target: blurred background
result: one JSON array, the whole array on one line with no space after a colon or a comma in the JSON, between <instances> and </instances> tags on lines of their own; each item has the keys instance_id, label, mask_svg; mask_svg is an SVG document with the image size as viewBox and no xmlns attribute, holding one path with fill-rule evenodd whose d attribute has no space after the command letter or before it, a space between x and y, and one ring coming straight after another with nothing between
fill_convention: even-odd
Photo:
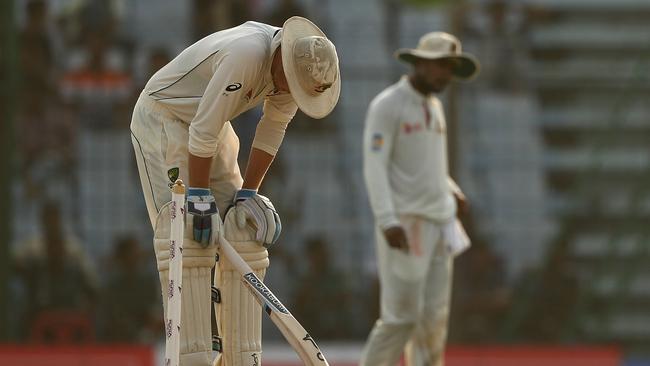
<instances>
[{"instance_id":1,"label":"blurred background","mask_svg":"<svg viewBox=\"0 0 650 366\"><path fill-rule=\"evenodd\" d=\"M398 47L414 47L422 34L435 30L451 31L482 63L482 74L471 84L456 84L442 95L449 126L451 172L470 200L471 213L462 218L474 245L456 260L449 337L448 365L650 365L650 10L650 0L198 0L176 1L138 0L0 0L0 300L0 365L69 364L73 353L96 366L129 359L132 365L154 365L162 350L162 307L149 225L128 131L132 106L149 77L189 44L212 32L253 19L280 26L288 16L304 15L320 26L336 44L341 63L342 93L336 110L322 121L298 113L261 191L273 200L283 220L281 242L270 250L271 266L265 281L321 345L333 365L354 365L379 309L372 220L361 172L361 135L368 101L408 70L391 56ZM265 365L295 365L297 359L270 322L264 323ZM254 109L233 121L242 143L241 166L245 161L260 109Z\"/></svg>"}]
</instances>

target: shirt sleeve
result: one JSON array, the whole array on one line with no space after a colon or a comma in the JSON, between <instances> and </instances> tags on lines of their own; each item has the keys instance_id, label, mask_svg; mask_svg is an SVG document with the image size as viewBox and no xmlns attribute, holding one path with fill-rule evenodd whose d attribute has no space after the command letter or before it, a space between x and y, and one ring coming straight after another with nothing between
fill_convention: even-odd
<instances>
[{"instance_id":1,"label":"shirt sleeve","mask_svg":"<svg viewBox=\"0 0 650 366\"><path fill-rule=\"evenodd\" d=\"M263 108L263 116L258 124L252 146L253 147L261 150L275 156L283 140L287 126L294 116L297 110L297 106L294 101L291 95L287 93L266 97Z\"/></svg>"},{"instance_id":2,"label":"shirt sleeve","mask_svg":"<svg viewBox=\"0 0 650 366\"><path fill-rule=\"evenodd\" d=\"M238 47L218 60L213 67L213 75L208 84L199 104L196 115L190 124L188 148L191 154L200 157L212 157L216 153L218 136L224 125L233 115L241 98L239 94L249 89L258 75L262 62L258 62L260 55L254 48Z\"/></svg>"},{"instance_id":3,"label":"shirt sleeve","mask_svg":"<svg viewBox=\"0 0 650 366\"><path fill-rule=\"evenodd\" d=\"M386 103L375 100L370 105L366 118L363 139L363 170L370 203L377 225L383 228L399 225L399 221L394 208L388 172L393 145L396 135L396 122L390 106Z\"/></svg>"}]
</instances>

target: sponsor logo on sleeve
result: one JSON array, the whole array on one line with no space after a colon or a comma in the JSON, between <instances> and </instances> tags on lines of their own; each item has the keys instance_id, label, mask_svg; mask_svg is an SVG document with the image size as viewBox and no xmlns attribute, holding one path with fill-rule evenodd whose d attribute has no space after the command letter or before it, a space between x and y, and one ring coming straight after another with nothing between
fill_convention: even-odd
<instances>
[{"instance_id":1,"label":"sponsor logo on sleeve","mask_svg":"<svg viewBox=\"0 0 650 366\"><path fill-rule=\"evenodd\" d=\"M225 91L229 92L233 92L238 90L242 88L242 84L240 83L235 83L228 85L225 89Z\"/></svg>"}]
</instances>

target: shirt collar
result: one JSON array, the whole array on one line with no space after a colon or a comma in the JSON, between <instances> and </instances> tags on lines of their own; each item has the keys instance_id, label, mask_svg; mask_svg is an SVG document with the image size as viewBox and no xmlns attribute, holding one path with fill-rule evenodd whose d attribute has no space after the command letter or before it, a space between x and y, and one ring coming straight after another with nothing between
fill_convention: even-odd
<instances>
[{"instance_id":1,"label":"shirt collar","mask_svg":"<svg viewBox=\"0 0 650 366\"><path fill-rule=\"evenodd\" d=\"M272 53L280 46L282 38L282 29L280 28L276 30L273 36L271 44L271 49Z\"/></svg>"},{"instance_id":2,"label":"shirt collar","mask_svg":"<svg viewBox=\"0 0 650 366\"><path fill-rule=\"evenodd\" d=\"M275 87L272 78L271 72L271 68L273 57L278 48L281 44L282 34L282 29L278 28L275 32L272 39L271 44L271 48L270 57L268 62L267 71L265 74L264 83L273 91Z\"/></svg>"}]
</instances>

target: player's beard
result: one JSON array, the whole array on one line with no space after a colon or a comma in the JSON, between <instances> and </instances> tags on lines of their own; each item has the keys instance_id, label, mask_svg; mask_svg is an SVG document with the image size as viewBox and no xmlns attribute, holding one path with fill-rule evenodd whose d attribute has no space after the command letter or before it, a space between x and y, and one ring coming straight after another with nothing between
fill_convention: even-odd
<instances>
[{"instance_id":1,"label":"player's beard","mask_svg":"<svg viewBox=\"0 0 650 366\"><path fill-rule=\"evenodd\" d=\"M425 77L417 76L412 78L411 79L417 90L427 95L440 93L444 91L450 81L443 78L438 78L430 80Z\"/></svg>"},{"instance_id":2,"label":"player's beard","mask_svg":"<svg viewBox=\"0 0 650 366\"><path fill-rule=\"evenodd\" d=\"M425 81L427 82L423 83L425 88L427 89L429 93L441 93L445 90L449 83L449 80L441 79L436 79L431 82Z\"/></svg>"}]
</instances>

